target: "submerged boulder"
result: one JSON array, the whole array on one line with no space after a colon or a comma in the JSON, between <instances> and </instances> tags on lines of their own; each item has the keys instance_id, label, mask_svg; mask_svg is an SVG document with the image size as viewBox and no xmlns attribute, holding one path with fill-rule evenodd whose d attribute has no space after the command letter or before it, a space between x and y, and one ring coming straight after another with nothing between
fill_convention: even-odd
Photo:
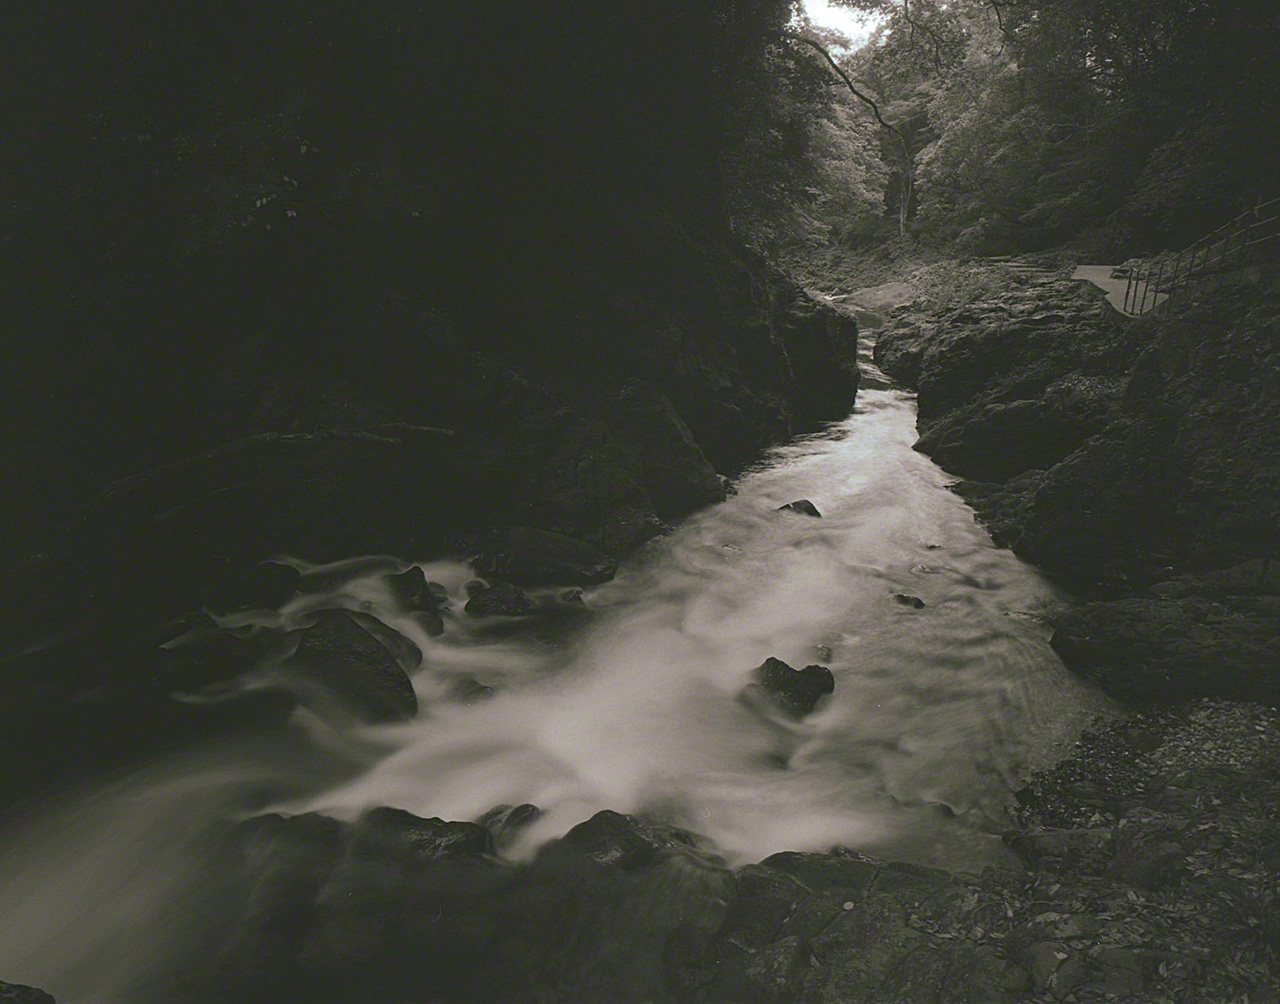
<instances>
[{"instance_id":1,"label":"submerged boulder","mask_svg":"<svg viewBox=\"0 0 1280 1004\"><path fill-rule=\"evenodd\" d=\"M834 692L834 677L828 668L818 665L809 665L800 670L796 670L777 658L770 657L752 672L755 682L747 687L747 694L761 695L772 705L790 717L800 719L813 712L821 700Z\"/></svg>"},{"instance_id":2,"label":"submerged boulder","mask_svg":"<svg viewBox=\"0 0 1280 1004\"><path fill-rule=\"evenodd\" d=\"M534 608L534 603L520 588L510 583L498 583L498 584L480 589L474 593L464 608L467 613L476 616L498 615L503 616L519 616L530 613Z\"/></svg>"},{"instance_id":3,"label":"submerged boulder","mask_svg":"<svg viewBox=\"0 0 1280 1004\"><path fill-rule=\"evenodd\" d=\"M429 635L435 636L443 633L444 627L439 608L439 601L426 579L422 569L416 565L399 574L386 576L384 580L390 588L397 601L405 611L413 615Z\"/></svg>"},{"instance_id":4,"label":"submerged boulder","mask_svg":"<svg viewBox=\"0 0 1280 1004\"><path fill-rule=\"evenodd\" d=\"M800 499L779 507L776 511L789 511L820 518L821 514L813 503L807 499Z\"/></svg>"},{"instance_id":5,"label":"submerged boulder","mask_svg":"<svg viewBox=\"0 0 1280 1004\"><path fill-rule=\"evenodd\" d=\"M375 723L408 719L417 713L417 699L409 677L385 646L358 624L351 614L343 610L326 610L321 613L315 624L306 629L290 664L352 703L364 719Z\"/></svg>"}]
</instances>

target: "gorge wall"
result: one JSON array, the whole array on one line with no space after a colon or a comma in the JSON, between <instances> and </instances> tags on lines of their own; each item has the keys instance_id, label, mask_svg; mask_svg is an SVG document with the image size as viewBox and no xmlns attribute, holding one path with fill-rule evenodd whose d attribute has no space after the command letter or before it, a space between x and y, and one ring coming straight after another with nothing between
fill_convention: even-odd
<instances>
[{"instance_id":1,"label":"gorge wall","mask_svg":"<svg viewBox=\"0 0 1280 1004\"><path fill-rule=\"evenodd\" d=\"M1280 453L1280 360L1277 356L1278 276L1274 266L1253 266L1203 282L1135 321L1114 313L1090 285L1008 276L1007 292L922 319L905 309L875 348L879 364L919 388L921 449L964 479L955 485L997 537L1092 600L1061 617L1053 642L1065 661L1119 697L1140 702L1211 696L1275 703L1280 697L1276 641L1280 633Z\"/></svg>"},{"instance_id":2,"label":"gorge wall","mask_svg":"<svg viewBox=\"0 0 1280 1004\"><path fill-rule=\"evenodd\" d=\"M111 684L101 672L143 632L195 608L251 602L282 587L278 567L257 564L282 552L320 561L382 551L416 558L499 550L512 526L564 533L616 558L725 491L723 477L739 471L770 444L849 413L857 385L856 326L747 253L729 230L719 165L721 108L733 92L733 69L768 33L767 19L727 18L727 5L559 4L536 10L497 4L398 3L372 19L365 4L333 1L273 5L140 2L108 15L34 5L17 13L28 44L18 66L31 100L17 103L4 166L18 194L8 207L15 335L4 377L3 450L11 470L2 638L6 744L20 752L69 699Z\"/></svg>"}]
</instances>

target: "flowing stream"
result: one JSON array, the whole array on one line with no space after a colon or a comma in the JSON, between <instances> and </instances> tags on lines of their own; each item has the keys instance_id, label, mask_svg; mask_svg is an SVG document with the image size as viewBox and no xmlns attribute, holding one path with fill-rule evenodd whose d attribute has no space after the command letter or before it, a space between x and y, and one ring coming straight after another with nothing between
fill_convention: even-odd
<instances>
[{"instance_id":1,"label":"flowing stream","mask_svg":"<svg viewBox=\"0 0 1280 1004\"><path fill-rule=\"evenodd\" d=\"M1044 613L1067 601L1037 571L993 544L937 466L910 448L916 436L913 396L892 386L865 358L866 379L849 418L774 451L737 483L737 495L696 515L631 559L613 582L586 592L584 610L553 629L531 630L525 621L471 617L461 612L472 570L454 561L421 566L451 594L444 635L430 638L399 608L380 577L407 564L375 558L304 570L308 594L282 609L229 619L229 626L299 627L319 608L340 606L373 614L420 646L425 658L414 679L422 711L411 723L372 727L305 710L279 729L195 747L73 796L0 839L0 978L43 985L63 1002L129 999L153 968L204 931L200 858L210 825L258 811L319 811L347 818L380 804L447 819L475 819L497 805L531 802L545 810L508 852L519 859L603 808L652 815L706 836L731 865L758 860L776 851L845 846L946 867L974 868L1002 858L1003 810L1026 771L1052 757L1106 702L1066 672L1048 647ZM753 669L767 657L829 666L837 684L829 703L798 723L740 699ZM478 680L495 694L469 703L457 698L459 680ZM775 510L800 497L813 500L822 518ZM549 609L569 609L548 593Z\"/></svg>"}]
</instances>

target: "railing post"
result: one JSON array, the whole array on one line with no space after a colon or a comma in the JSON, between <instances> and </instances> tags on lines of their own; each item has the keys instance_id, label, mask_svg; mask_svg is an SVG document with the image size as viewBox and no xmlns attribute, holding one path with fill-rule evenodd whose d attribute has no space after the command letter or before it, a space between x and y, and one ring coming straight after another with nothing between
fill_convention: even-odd
<instances>
[{"instance_id":1,"label":"railing post","mask_svg":"<svg viewBox=\"0 0 1280 1004\"><path fill-rule=\"evenodd\" d=\"M1165 265L1165 261L1162 259L1160 264L1152 299L1152 304L1153 308L1159 304L1158 298L1160 294Z\"/></svg>"}]
</instances>

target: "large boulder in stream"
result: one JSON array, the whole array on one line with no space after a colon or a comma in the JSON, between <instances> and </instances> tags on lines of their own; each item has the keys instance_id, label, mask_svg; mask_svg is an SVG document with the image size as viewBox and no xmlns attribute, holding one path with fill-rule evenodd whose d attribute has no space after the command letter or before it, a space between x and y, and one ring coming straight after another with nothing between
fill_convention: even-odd
<instances>
[{"instance_id":1,"label":"large boulder in stream","mask_svg":"<svg viewBox=\"0 0 1280 1004\"><path fill-rule=\"evenodd\" d=\"M815 505L809 499L800 499L778 507L777 511L792 512L817 518L821 518L821 514Z\"/></svg>"},{"instance_id":2,"label":"large boulder in stream","mask_svg":"<svg viewBox=\"0 0 1280 1004\"><path fill-rule=\"evenodd\" d=\"M290 665L348 701L362 718L375 723L410 719L417 711L417 698L408 676L384 645L358 624L351 614L342 610L326 610L320 614L315 624L305 630Z\"/></svg>"},{"instance_id":3,"label":"large boulder in stream","mask_svg":"<svg viewBox=\"0 0 1280 1004\"><path fill-rule=\"evenodd\" d=\"M775 657L770 657L752 672L754 681L744 692L750 697L759 697L791 718L800 719L813 712L821 700L834 692L835 684L833 675L828 668L818 665L809 665L800 670L796 670Z\"/></svg>"},{"instance_id":4,"label":"large boulder in stream","mask_svg":"<svg viewBox=\"0 0 1280 1004\"><path fill-rule=\"evenodd\" d=\"M498 583L494 585L480 588L469 600L464 608L467 613L476 616L496 616L517 617L531 613L535 608L533 600L518 587L511 583Z\"/></svg>"},{"instance_id":5,"label":"large boulder in stream","mask_svg":"<svg viewBox=\"0 0 1280 1004\"><path fill-rule=\"evenodd\" d=\"M403 610L413 615L429 635L439 635L445 630L439 607L439 603L429 584L421 567L414 565L402 573L386 576L385 580Z\"/></svg>"}]
</instances>

